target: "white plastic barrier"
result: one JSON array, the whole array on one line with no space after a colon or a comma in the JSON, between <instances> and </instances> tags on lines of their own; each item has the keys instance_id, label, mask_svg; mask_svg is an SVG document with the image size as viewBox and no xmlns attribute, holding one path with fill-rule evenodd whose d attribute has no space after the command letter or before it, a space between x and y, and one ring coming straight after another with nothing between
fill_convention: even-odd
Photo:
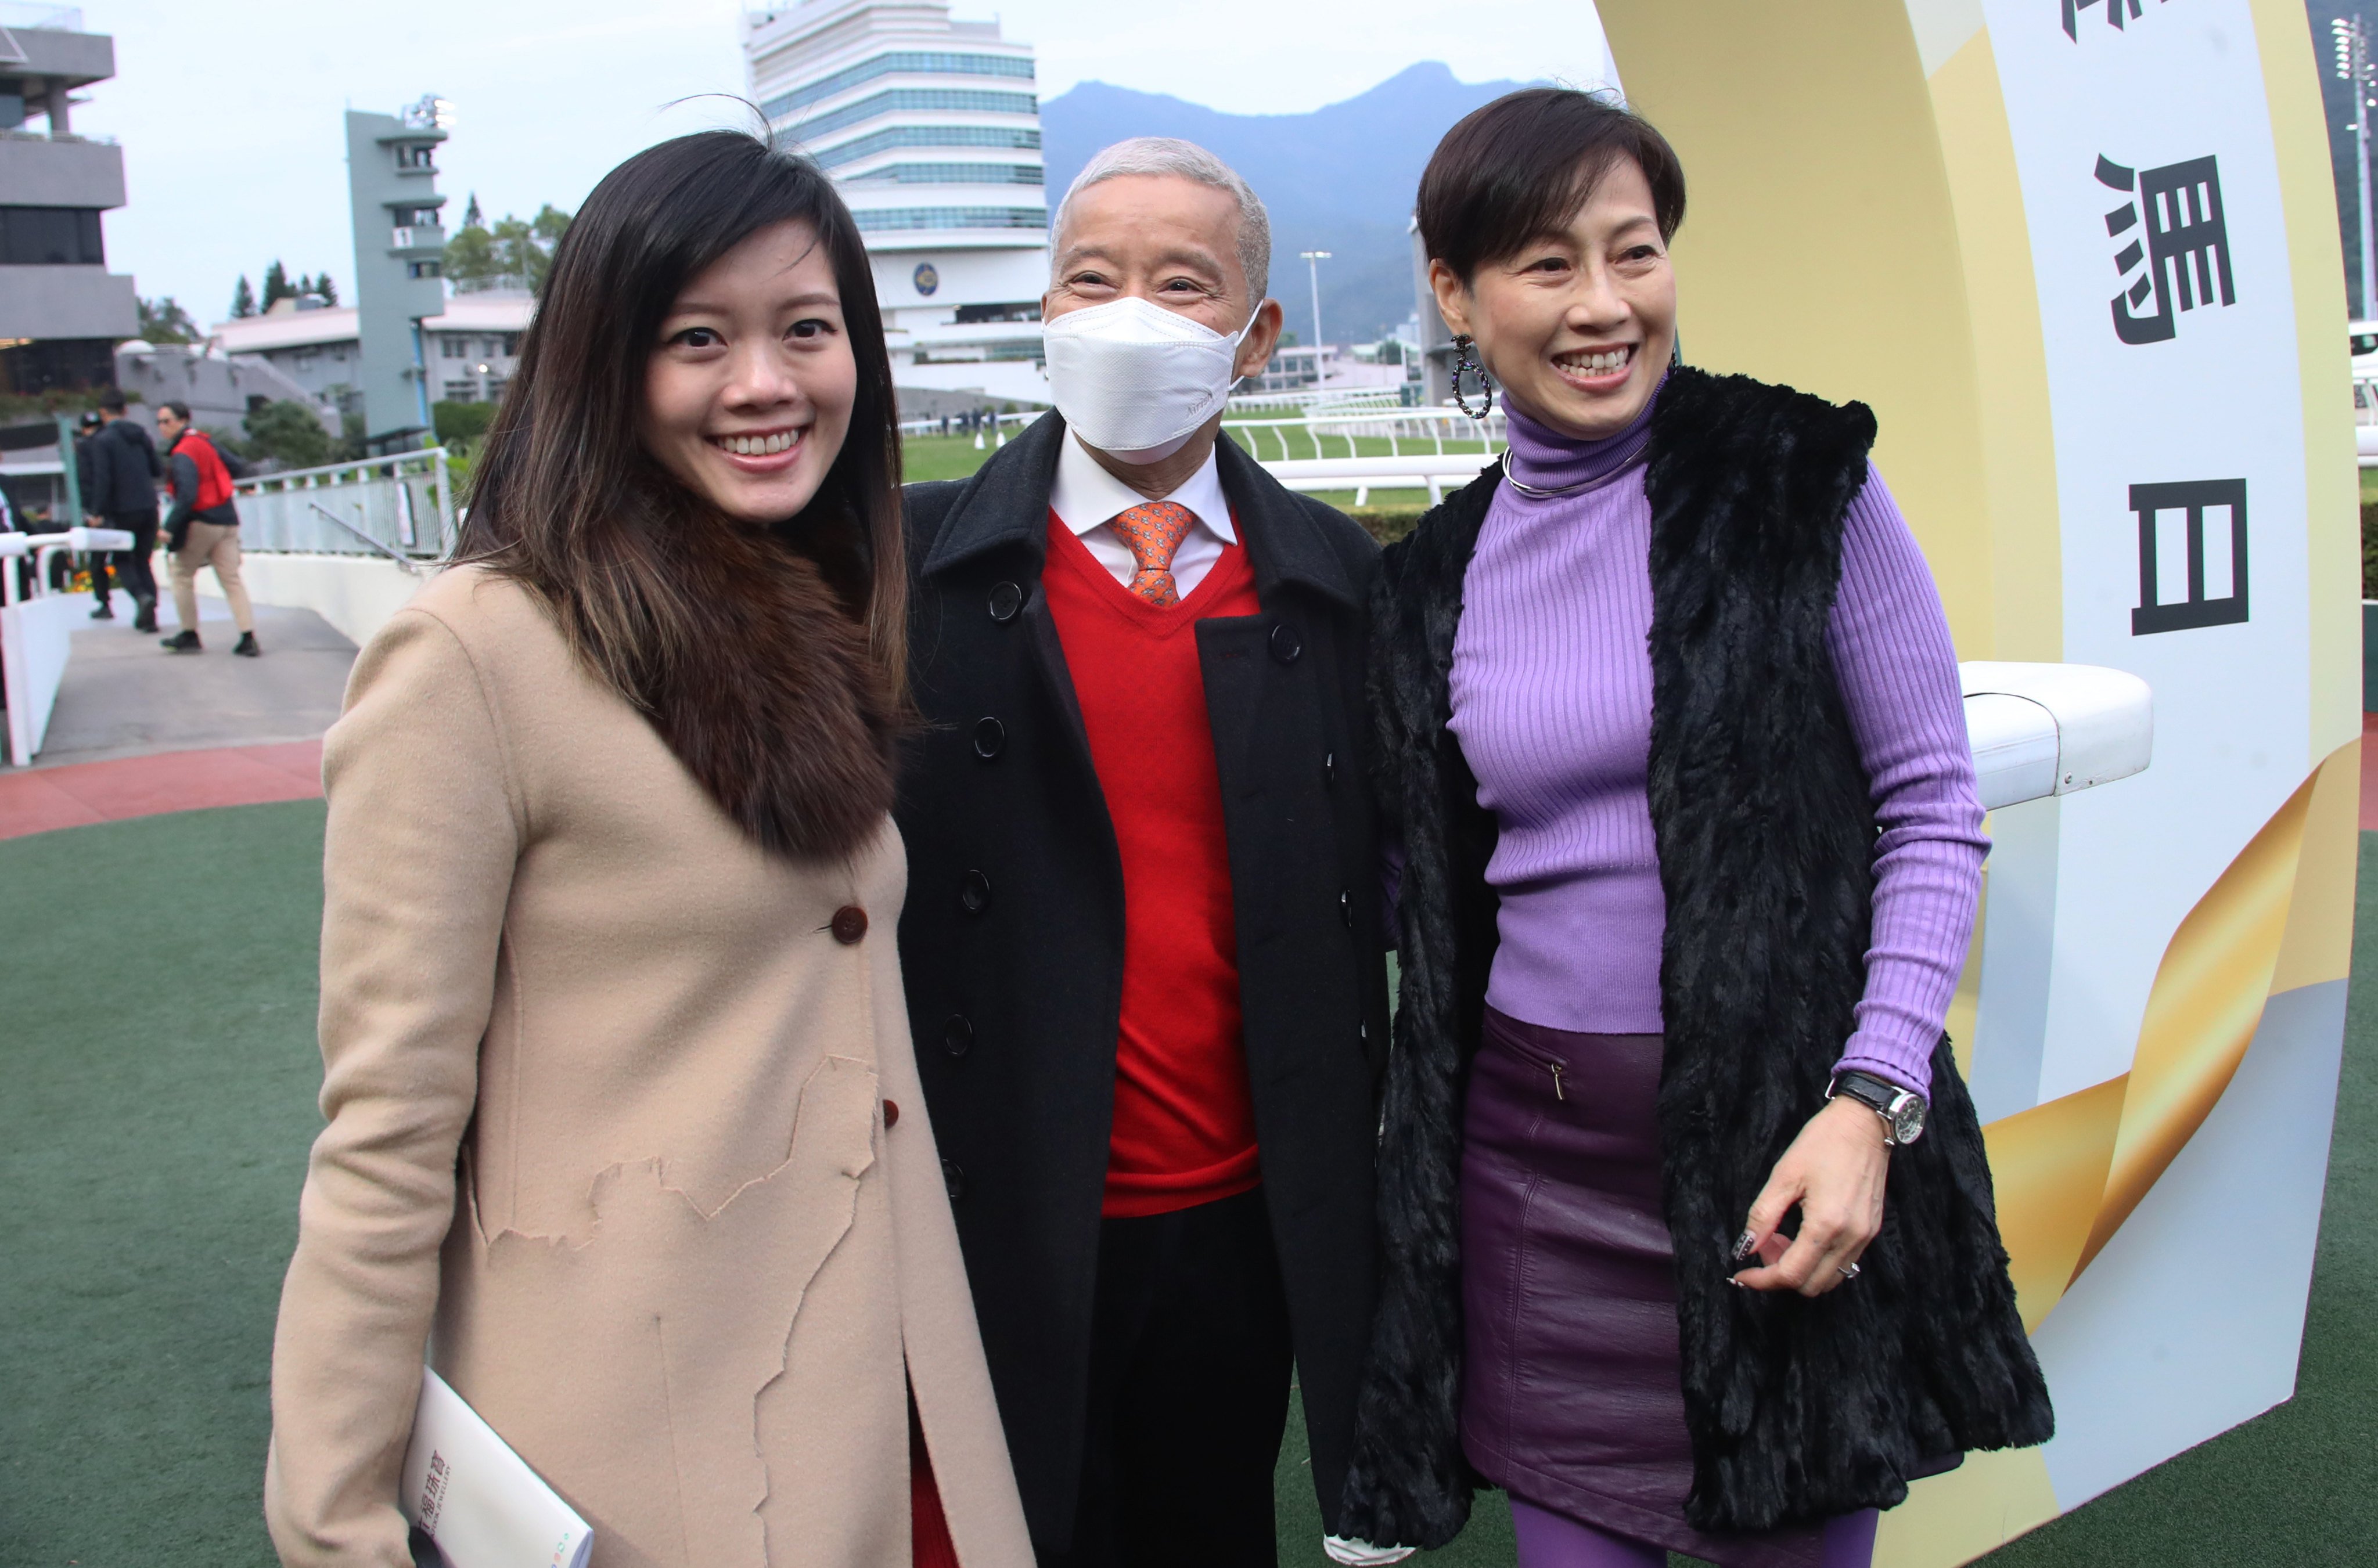
<instances>
[{"instance_id":1,"label":"white plastic barrier","mask_svg":"<svg viewBox=\"0 0 2378 1568\"><path fill-rule=\"evenodd\" d=\"M2151 763L2154 728L2152 693L2146 682L2124 671L2085 664L1971 662L1959 665L1967 726L1976 760L1983 807L1991 809L2082 790L2142 772Z\"/></svg>"},{"instance_id":2,"label":"white plastic barrier","mask_svg":"<svg viewBox=\"0 0 2378 1568\"><path fill-rule=\"evenodd\" d=\"M79 527L54 534L0 533L0 683L6 683L8 757L13 765L27 766L41 748L71 651L71 633L86 609L81 596L46 593L49 560L63 551L108 551L130 549L133 535L122 531ZM30 557L35 563L33 598L19 603L17 563Z\"/></svg>"}]
</instances>

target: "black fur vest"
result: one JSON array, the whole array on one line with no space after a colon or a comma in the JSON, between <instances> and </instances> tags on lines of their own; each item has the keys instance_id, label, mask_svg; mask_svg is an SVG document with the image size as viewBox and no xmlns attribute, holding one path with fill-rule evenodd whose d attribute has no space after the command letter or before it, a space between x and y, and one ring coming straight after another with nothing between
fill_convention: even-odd
<instances>
[{"instance_id":1,"label":"black fur vest","mask_svg":"<svg viewBox=\"0 0 2378 1568\"><path fill-rule=\"evenodd\" d=\"M1664 1206L1676 1260L1684 1403L1695 1464L1686 1518L1703 1531L1752 1531L1903 1501L1908 1480L1968 1450L2035 1445L2052 1433L2052 1410L2009 1282L1980 1127L1944 1037L1933 1054L1931 1122L1922 1140L1892 1155L1884 1223L1856 1283L1816 1299L1730 1287L1731 1246L1773 1165L1820 1103L1864 988L1877 822L1824 639L1838 581L1844 514L1865 482L1873 414L1747 379L1678 368L1660 394L1647 447L1653 692L1648 787L1667 913L1661 985L1666 1040L1659 1104ZM1459 1195L1463 1098L1496 939L1496 899L1483 879L1496 832L1451 732L1448 682L1466 571L1499 474L1490 469L1387 551L1375 595L1371 689L1383 808L1402 833L1401 986L1386 1097L1379 1187L1385 1266L1340 1529L1370 1541L1441 1546L1466 1522L1472 1485L1457 1430L1462 1347Z\"/></svg>"}]
</instances>

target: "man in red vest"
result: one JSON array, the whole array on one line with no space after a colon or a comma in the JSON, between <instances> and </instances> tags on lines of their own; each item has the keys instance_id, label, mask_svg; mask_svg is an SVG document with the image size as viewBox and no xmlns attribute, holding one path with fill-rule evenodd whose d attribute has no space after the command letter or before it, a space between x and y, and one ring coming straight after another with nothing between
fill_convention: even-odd
<instances>
[{"instance_id":1,"label":"man in red vest","mask_svg":"<svg viewBox=\"0 0 2378 1568\"><path fill-rule=\"evenodd\" d=\"M1041 1568L1269 1568L1277 1560L1273 1482L1294 1371L1324 1531L1334 1530L1374 1298L1373 1155L1387 1023L1378 874L1362 695L1373 542L1343 515L1282 487L1219 431L1231 386L1264 367L1280 333L1281 306L1266 296L1270 233L1262 204L1232 171L1191 143L1144 138L1099 152L1059 205L1043 314L1053 412L1012 440L969 482L908 486L914 688L923 715L896 808L911 867L900 945L918 1057L1009 1444Z\"/></svg>"},{"instance_id":2,"label":"man in red vest","mask_svg":"<svg viewBox=\"0 0 2378 1568\"><path fill-rule=\"evenodd\" d=\"M165 441L173 505L165 525L171 557L173 592L181 630L161 640L167 651L182 654L201 652L195 582L200 567L212 567L240 633L234 653L253 658L261 652L255 637L252 607L240 576L241 558L233 478L209 436L191 425L188 406L177 400L162 403L157 416L159 432Z\"/></svg>"}]
</instances>

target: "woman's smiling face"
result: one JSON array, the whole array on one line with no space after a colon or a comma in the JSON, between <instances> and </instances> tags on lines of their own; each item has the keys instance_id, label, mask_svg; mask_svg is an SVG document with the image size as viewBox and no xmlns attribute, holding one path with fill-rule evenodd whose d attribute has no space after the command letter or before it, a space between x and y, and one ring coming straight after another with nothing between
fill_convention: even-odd
<instances>
[{"instance_id":1,"label":"woman's smiling face","mask_svg":"<svg viewBox=\"0 0 2378 1568\"><path fill-rule=\"evenodd\" d=\"M1513 256L1481 264L1466 286L1443 261L1432 261L1430 281L1450 330L1475 339L1478 357L1510 405L1550 429L1576 439L1596 439L1618 433L1640 414L1665 372L1675 341L1676 288L1648 181L1631 157L1614 161L1564 231L1532 238Z\"/></svg>"},{"instance_id":2,"label":"woman's smiling face","mask_svg":"<svg viewBox=\"0 0 2378 1568\"><path fill-rule=\"evenodd\" d=\"M692 491L739 521L764 526L795 516L813 498L843 446L855 401L857 371L831 261L810 225L791 219L755 232L687 283L664 320L648 363L640 436L650 453Z\"/></svg>"}]
</instances>

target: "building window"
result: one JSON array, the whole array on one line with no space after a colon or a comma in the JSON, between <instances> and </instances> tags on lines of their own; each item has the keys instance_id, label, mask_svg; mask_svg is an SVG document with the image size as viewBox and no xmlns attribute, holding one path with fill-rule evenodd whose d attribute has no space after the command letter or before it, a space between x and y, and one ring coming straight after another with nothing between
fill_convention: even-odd
<instances>
[{"instance_id":1,"label":"building window","mask_svg":"<svg viewBox=\"0 0 2378 1568\"><path fill-rule=\"evenodd\" d=\"M851 178L851 183L883 181L905 184L1024 185L1038 186L1045 183L1042 166L996 163L931 162L891 164Z\"/></svg>"},{"instance_id":2,"label":"building window","mask_svg":"<svg viewBox=\"0 0 2378 1568\"><path fill-rule=\"evenodd\" d=\"M907 148L983 148L1036 151L1041 148L1041 133L1037 129L1003 126L899 126L873 132L813 154L820 167L830 170L883 151Z\"/></svg>"},{"instance_id":3,"label":"building window","mask_svg":"<svg viewBox=\"0 0 2378 1568\"><path fill-rule=\"evenodd\" d=\"M103 265L105 259L99 210L69 208L12 206L0 208L0 265Z\"/></svg>"},{"instance_id":4,"label":"building window","mask_svg":"<svg viewBox=\"0 0 2378 1568\"><path fill-rule=\"evenodd\" d=\"M1038 114L1037 98L1034 94L964 90L889 90L808 121L796 122L786 127L802 139L811 139L891 114L942 111Z\"/></svg>"},{"instance_id":5,"label":"building window","mask_svg":"<svg viewBox=\"0 0 2378 1568\"><path fill-rule=\"evenodd\" d=\"M499 401L502 398L509 382L509 377L498 375L488 377L486 383L487 399L491 401Z\"/></svg>"},{"instance_id":6,"label":"building window","mask_svg":"<svg viewBox=\"0 0 2378 1568\"><path fill-rule=\"evenodd\" d=\"M1003 322L1036 322L1041 320L1041 306L1039 301L963 305L956 309L954 325L968 325Z\"/></svg>"},{"instance_id":7,"label":"building window","mask_svg":"<svg viewBox=\"0 0 2378 1568\"><path fill-rule=\"evenodd\" d=\"M111 338L39 340L30 341L0 340L0 395L31 395L56 390L77 390L114 385L114 360Z\"/></svg>"},{"instance_id":8,"label":"building window","mask_svg":"<svg viewBox=\"0 0 2378 1568\"><path fill-rule=\"evenodd\" d=\"M481 354L489 359L499 357L502 352L503 340L499 337L491 336L482 340Z\"/></svg>"},{"instance_id":9,"label":"building window","mask_svg":"<svg viewBox=\"0 0 2378 1568\"><path fill-rule=\"evenodd\" d=\"M859 229L863 232L963 229L1045 229L1047 222L1046 208L951 207L864 209L853 213Z\"/></svg>"},{"instance_id":10,"label":"building window","mask_svg":"<svg viewBox=\"0 0 2378 1568\"><path fill-rule=\"evenodd\" d=\"M875 56L771 99L762 105L763 114L771 120L877 78L891 74L989 77L1032 80L1035 75L1033 60L1027 56L992 55L936 52L896 52Z\"/></svg>"},{"instance_id":11,"label":"building window","mask_svg":"<svg viewBox=\"0 0 2378 1568\"><path fill-rule=\"evenodd\" d=\"M501 353L504 357L517 357L520 351L521 333L507 333L501 337Z\"/></svg>"},{"instance_id":12,"label":"building window","mask_svg":"<svg viewBox=\"0 0 2378 1568\"><path fill-rule=\"evenodd\" d=\"M393 225L401 227L417 226L435 227L440 223L439 209L435 206L395 207L392 210Z\"/></svg>"},{"instance_id":13,"label":"building window","mask_svg":"<svg viewBox=\"0 0 2378 1568\"><path fill-rule=\"evenodd\" d=\"M447 359L462 359L467 357L467 340L457 335L444 334L440 336L440 357Z\"/></svg>"},{"instance_id":14,"label":"building window","mask_svg":"<svg viewBox=\"0 0 2378 1568\"><path fill-rule=\"evenodd\" d=\"M410 262L406 263L408 278L415 280L439 278L442 273L441 262L436 260Z\"/></svg>"},{"instance_id":15,"label":"building window","mask_svg":"<svg viewBox=\"0 0 2378 1568\"><path fill-rule=\"evenodd\" d=\"M473 379L450 379L444 382L444 401L459 402L472 402L478 401L478 384Z\"/></svg>"},{"instance_id":16,"label":"building window","mask_svg":"<svg viewBox=\"0 0 2378 1568\"><path fill-rule=\"evenodd\" d=\"M393 149L396 167L402 170L434 171L434 143L401 143Z\"/></svg>"},{"instance_id":17,"label":"building window","mask_svg":"<svg viewBox=\"0 0 2378 1568\"><path fill-rule=\"evenodd\" d=\"M299 353L294 356L292 362L293 369L300 374L312 372L317 366L317 354L309 351Z\"/></svg>"}]
</instances>

